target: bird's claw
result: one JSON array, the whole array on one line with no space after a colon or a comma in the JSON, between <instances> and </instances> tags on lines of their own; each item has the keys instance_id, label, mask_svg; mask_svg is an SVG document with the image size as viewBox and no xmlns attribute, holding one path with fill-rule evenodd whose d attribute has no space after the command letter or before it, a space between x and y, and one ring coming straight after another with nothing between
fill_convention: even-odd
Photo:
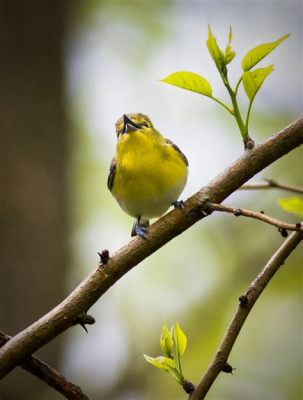
<instances>
[{"instance_id":1,"label":"bird's claw","mask_svg":"<svg viewBox=\"0 0 303 400\"><path fill-rule=\"evenodd\" d=\"M172 205L176 210L176 208L183 209L184 209L185 205L183 200L178 200L174 202L173 201Z\"/></svg>"},{"instance_id":2,"label":"bird's claw","mask_svg":"<svg viewBox=\"0 0 303 400\"><path fill-rule=\"evenodd\" d=\"M131 234L132 237L137 236L138 236L144 239L147 239L147 231L146 227L143 226L136 220L133 226L133 228Z\"/></svg>"},{"instance_id":3,"label":"bird's claw","mask_svg":"<svg viewBox=\"0 0 303 400\"><path fill-rule=\"evenodd\" d=\"M140 237L144 239L147 239L147 229L139 225L136 225L135 230L135 234Z\"/></svg>"}]
</instances>

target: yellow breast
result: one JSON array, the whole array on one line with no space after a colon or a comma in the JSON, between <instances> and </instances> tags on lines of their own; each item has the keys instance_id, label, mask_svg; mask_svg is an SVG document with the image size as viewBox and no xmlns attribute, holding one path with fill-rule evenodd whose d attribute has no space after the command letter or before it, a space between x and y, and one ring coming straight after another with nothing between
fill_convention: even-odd
<instances>
[{"instance_id":1,"label":"yellow breast","mask_svg":"<svg viewBox=\"0 0 303 400\"><path fill-rule=\"evenodd\" d=\"M118 143L115 157L116 165L115 176L112 189L112 193L123 210L133 217L144 217L148 219L162 215L180 195L186 183L187 177L187 166L181 154L158 133L151 135L143 134L140 132L133 132L130 134L124 134Z\"/></svg>"}]
</instances>

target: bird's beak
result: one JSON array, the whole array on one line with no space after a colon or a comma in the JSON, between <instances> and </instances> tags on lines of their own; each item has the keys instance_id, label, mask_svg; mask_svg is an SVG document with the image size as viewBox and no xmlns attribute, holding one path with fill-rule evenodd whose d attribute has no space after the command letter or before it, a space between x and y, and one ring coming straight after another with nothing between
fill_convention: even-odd
<instances>
[{"instance_id":1,"label":"bird's beak","mask_svg":"<svg viewBox=\"0 0 303 400\"><path fill-rule=\"evenodd\" d=\"M140 129L140 126L138 125L134 122L125 114L123 116L123 129L122 133L128 133L135 130Z\"/></svg>"}]
</instances>

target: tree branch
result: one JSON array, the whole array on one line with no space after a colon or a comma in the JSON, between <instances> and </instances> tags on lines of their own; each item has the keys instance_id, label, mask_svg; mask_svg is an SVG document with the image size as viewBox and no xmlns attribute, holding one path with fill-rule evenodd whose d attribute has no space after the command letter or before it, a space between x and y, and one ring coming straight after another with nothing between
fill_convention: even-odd
<instances>
[{"instance_id":1,"label":"tree branch","mask_svg":"<svg viewBox=\"0 0 303 400\"><path fill-rule=\"evenodd\" d=\"M86 311L120 278L143 260L205 216L203 209L206 202L220 203L257 173L292 150L303 144L303 117L257 146L252 149L245 151L243 155L207 185L187 200L183 210L176 209L168 213L148 228L148 241L136 237L109 258L107 264L96 269L60 304L33 324L15 336L0 349L0 378L4 376L25 358L50 341L55 337L70 327L75 319L81 312Z\"/></svg>"},{"instance_id":2,"label":"tree branch","mask_svg":"<svg viewBox=\"0 0 303 400\"><path fill-rule=\"evenodd\" d=\"M20 366L25 370L38 378L43 381L48 385L54 388L58 392L62 394L66 398L72 400L90 400L86 395L84 395L80 388L69 381L62 375L54 369L44 362L33 356L29 356L20 363ZM4 345L7 342L12 338L1 331L0 332L0 346Z\"/></svg>"},{"instance_id":3,"label":"tree branch","mask_svg":"<svg viewBox=\"0 0 303 400\"><path fill-rule=\"evenodd\" d=\"M303 238L302 232L293 232L284 242L274 254L256 278L250 285L246 293L239 298L240 302L239 306L228 327L221 342L214 358L194 391L189 399L192 400L200 400L204 399L215 380L227 364L227 360L244 323L249 313L259 297L267 285L288 257L297 246Z\"/></svg>"},{"instance_id":4,"label":"tree branch","mask_svg":"<svg viewBox=\"0 0 303 400\"><path fill-rule=\"evenodd\" d=\"M243 216L256 219L277 227L279 230L293 231L297 231L303 233L303 228L301 223L293 224L288 223L280 221L269 216L264 214L263 212L256 212L251 210L229 206L221 204L208 203L207 208L212 211L217 211L231 213L238 217L239 216Z\"/></svg>"},{"instance_id":5,"label":"tree branch","mask_svg":"<svg viewBox=\"0 0 303 400\"><path fill-rule=\"evenodd\" d=\"M303 188L298 186L286 184L283 184L271 179L265 179L265 182L261 182L249 183L244 185L239 188L241 190L250 190L271 189L275 188L277 189L281 189L295 193L303 194Z\"/></svg>"}]
</instances>

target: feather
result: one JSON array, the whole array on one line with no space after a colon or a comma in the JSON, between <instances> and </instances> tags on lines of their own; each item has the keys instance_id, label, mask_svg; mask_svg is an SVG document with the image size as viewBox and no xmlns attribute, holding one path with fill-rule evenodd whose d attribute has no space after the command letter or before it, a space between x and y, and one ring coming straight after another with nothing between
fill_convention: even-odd
<instances>
[{"instance_id":1,"label":"feather","mask_svg":"<svg viewBox=\"0 0 303 400\"><path fill-rule=\"evenodd\" d=\"M110 165L110 171L108 176L107 185L108 189L111 191L113 186L115 174L116 168L116 162L114 158L113 158Z\"/></svg>"},{"instance_id":2,"label":"feather","mask_svg":"<svg viewBox=\"0 0 303 400\"><path fill-rule=\"evenodd\" d=\"M173 143L170 139L165 138L166 143L172 147L181 155L184 162L187 167L189 164L187 159L183 152L182 152L178 146Z\"/></svg>"}]
</instances>

